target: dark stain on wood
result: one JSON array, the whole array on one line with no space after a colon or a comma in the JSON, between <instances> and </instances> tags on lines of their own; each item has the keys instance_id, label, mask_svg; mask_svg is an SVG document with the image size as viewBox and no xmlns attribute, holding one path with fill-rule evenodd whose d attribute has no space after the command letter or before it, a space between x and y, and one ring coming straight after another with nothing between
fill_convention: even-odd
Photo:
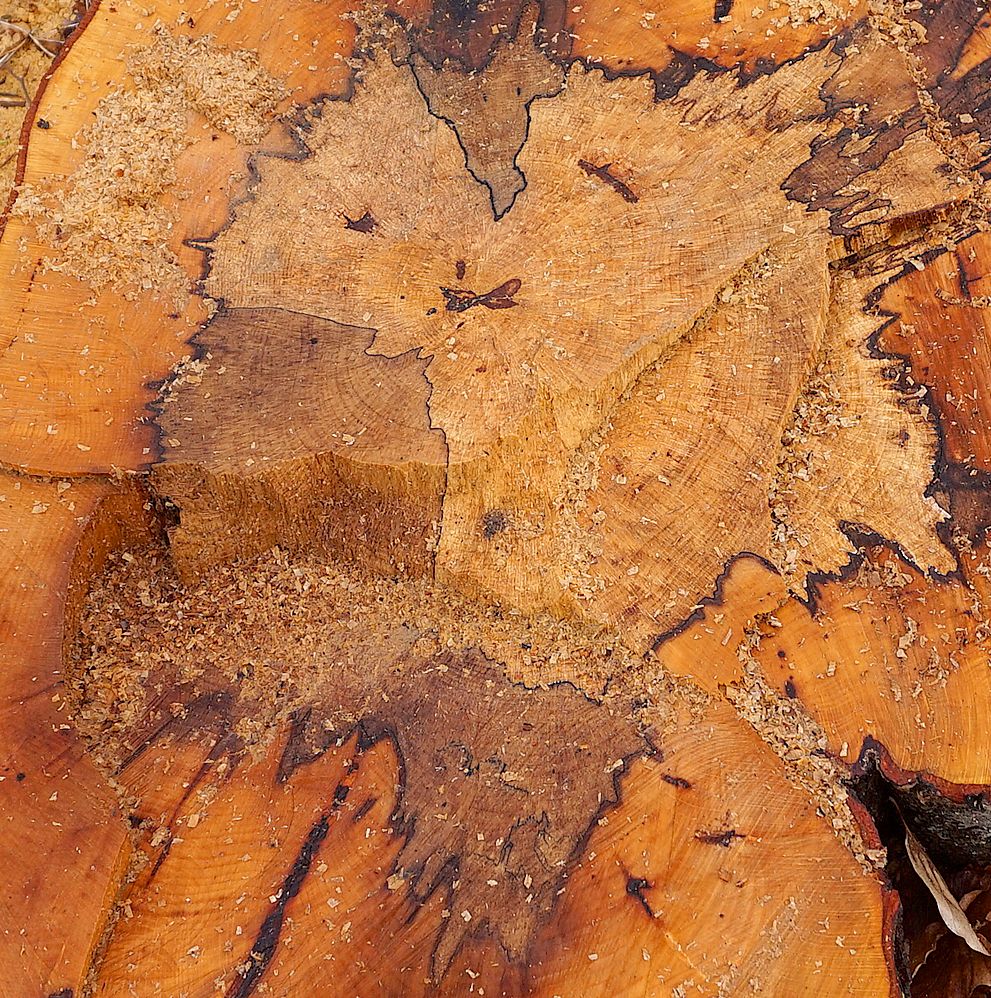
<instances>
[{"instance_id":1,"label":"dark stain on wood","mask_svg":"<svg viewBox=\"0 0 991 998\"><path fill-rule=\"evenodd\" d=\"M501 666L473 649L444 650L415 667L415 684L385 667L376 675L364 667L356 689L340 691L342 702L368 705L361 727L369 739L388 737L396 746L402 769L400 802L394 817L395 830L406 838L394 867L403 870L415 899L422 904L437 891L449 896L457 879L457 911L470 911L472 919L446 918L438 927L432 962L435 979L440 980L462 943L473 934L493 935L512 959L521 959L537 926L551 911L559 885L601 812L619 799L617 759L628 759L654 751L626 711L607 711L566 683L537 692L508 682Z\"/></svg>"},{"instance_id":2,"label":"dark stain on wood","mask_svg":"<svg viewBox=\"0 0 991 998\"><path fill-rule=\"evenodd\" d=\"M925 28L924 39L913 49L920 61L925 86L940 107L941 124L955 136L976 132L985 143L991 138L991 102L989 98L987 82L991 75L991 57L971 65L963 74L957 68L975 33L987 30L986 4L976 3L971 0L930 0L909 12L909 16ZM991 158L986 157L975 166L986 176L989 172Z\"/></svg>"},{"instance_id":3,"label":"dark stain on wood","mask_svg":"<svg viewBox=\"0 0 991 998\"><path fill-rule=\"evenodd\" d=\"M842 58L850 45L869 44L868 30L859 25L836 44L842 59L835 73L820 91L828 116L844 123L835 133L825 132L811 142L809 158L792 172L781 186L790 199L806 204L812 210L824 209L830 214L830 231L837 235L850 236L865 224L885 218L891 207L890 201L867 189L869 185L858 181L878 171L891 154L902 147L909 137L926 128L925 118L918 104L918 91L903 65L893 59L891 80L888 86L879 89L873 79L862 71L859 62ZM855 106L864 108L855 123L849 123L849 109Z\"/></svg>"},{"instance_id":4,"label":"dark stain on wood","mask_svg":"<svg viewBox=\"0 0 991 998\"><path fill-rule=\"evenodd\" d=\"M345 228L365 234L371 234L376 228L378 224L373 215L367 210L357 219L352 219L345 214Z\"/></svg>"},{"instance_id":5,"label":"dark stain on wood","mask_svg":"<svg viewBox=\"0 0 991 998\"><path fill-rule=\"evenodd\" d=\"M694 835L695 839L705 844L719 846L725 848L729 848L735 838L741 839L747 837L743 834L738 832L734 829L728 829L721 832L706 832L699 830Z\"/></svg>"},{"instance_id":6,"label":"dark stain on wood","mask_svg":"<svg viewBox=\"0 0 991 998\"><path fill-rule=\"evenodd\" d=\"M445 310L452 312L460 313L477 306L482 306L492 310L516 307L520 303L514 300L514 296L521 288L521 280L517 278L512 278L487 293L479 294L467 289L440 287L445 299Z\"/></svg>"},{"instance_id":7,"label":"dark stain on wood","mask_svg":"<svg viewBox=\"0 0 991 998\"><path fill-rule=\"evenodd\" d=\"M192 695L187 702L188 687L182 687L162 691L150 707L144 719L144 724L131 744L130 751L122 758L117 771L122 772L137 761L151 746L169 737L180 738L191 732L215 731L219 743L231 711L234 696L230 691L218 690ZM169 708L168 697L183 701L184 709L180 714L173 714Z\"/></svg>"},{"instance_id":8,"label":"dark stain on wood","mask_svg":"<svg viewBox=\"0 0 991 998\"><path fill-rule=\"evenodd\" d=\"M396 761L395 801L389 824L398 844L393 863L408 885L411 918L429 918L439 908L470 912L472 918L438 918L417 930L431 941L431 974L440 982L461 946L472 938L490 938L515 962L523 960L540 925L550 916L564 880L583 855L598 820L620 801L622 777L632 760L660 755L638 720L640 713L632 699L616 694L606 706L565 682L533 690L508 680L504 666L473 647L449 646L431 624L429 606L421 616L411 604L409 620L389 618L392 626L321 630L320 660L295 677L291 671L283 695L298 699L272 766L272 783L293 787L297 773L335 745L357 736L359 753L382 740L392 744ZM344 779L329 802L318 801L318 821L285 879L278 905L270 911L252 951L250 970L229 998L247 998L273 954L289 900L297 893L328 827L327 817L344 806L351 780ZM204 696L196 690L237 688L229 668L208 662L195 687L181 681L183 656L159 663L147 682L168 692L167 702L204 700L222 708L224 729L234 731L243 717L258 718L259 704L254 698ZM158 607L175 600L180 584L166 561L155 561L159 574L135 587L124 572L113 586L115 605L132 623L133 634L149 634ZM219 716L200 715L198 732L186 724L177 730L140 720L126 743L196 738L214 731ZM265 660L285 655L288 621L275 617L272 627L257 634L251 655ZM212 756L225 752L234 767L246 749L231 734L215 743ZM346 805L362 818L385 787ZM158 867L171 862L167 846L158 859ZM176 647L186 647L186 637L169 636ZM235 628L231 630L231 649L239 647ZM216 772L208 759L199 772ZM195 793L198 774L186 793Z\"/></svg>"},{"instance_id":9,"label":"dark stain on wood","mask_svg":"<svg viewBox=\"0 0 991 998\"><path fill-rule=\"evenodd\" d=\"M482 533L486 540L490 540L500 533L506 530L508 526L508 520L505 513L502 510L494 509L486 512L482 518Z\"/></svg>"},{"instance_id":10,"label":"dark stain on wood","mask_svg":"<svg viewBox=\"0 0 991 998\"><path fill-rule=\"evenodd\" d=\"M692 784L688 780L680 777L665 773L660 777L667 783L680 789L692 789Z\"/></svg>"},{"instance_id":11,"label":"dark stain on wood","mask_svg":"<svg viewBox=\"0 0 991 998\"><path fill-rule=\"evenodd\" d=\"M352 822L356 823L362 820L370 811L378 801L378 797L369 797L357 808L352 818Z\"/></svg>"},{"instance_id":12,"label":"dark stain on wood","mask_svg":"<svg viewBox=\"0 0 991 998\"><path fill-rule=\"evenodd\" d=\"M629 876L628 875L626 883L626 891L627 895L635 899L642 907L649 917L653 919L656 915L645 896L644 891L649 889L653 886L646 878Z\"/></svg>"},{"instance_id":13,"label":"dark stain on wood","mask_svg":"<svg viewBox=\"0 0 991 998\"><path fill-rule=\"evenodd\" d=\"M659 72L651 71L654 80L655 96L658 101L667 100L675 96L700 72L719 74L725 72L725 68L712 61L699 57L694 57L676 50L671 50L669 63ZM646 66L643 71L649 71Z\"/></svg>"},{"instance_id":14,"label":"dark stain on wood","mask_svg":"<svg viewBox=\"0 0 991 998\"><path fill-rule=\"evenodd\" d=\"M949 540L955 532L966 537L972 547L978 547L983 542L991 525L991 476L988 472L953 462L947 462L940 479L948 490L952 529L949 533Z\"/></svg>"},{"instance_id":15,"label":"dark stain on wood","mask_svg":"<svg viewBox=\"0 0 991 998\"><path fill-rule=\"evenodd\" d=\"M277 782L284 783L288 781L299 766L313 762L321 756L334 740L328 733L310 724L311 709L304 709L293 714L290 723L290 731L277 770Z\"/></svg>"},{"instance_id":16,"label":"dark stain on wood","mask_svg":"<svg viewBox=\"0 0 991 998\"><path fill-rule=\"evenodd\" d=\"M610 172L612 162L598 167L585 159L580 159L578 165L587 175L595 177L617 192L629 203L637 203L640 199L627 184Z\"/></svg>"},{"instance_id":17,"label":"dark stain on wood","mask_svg":"<svg viewBox=\"0 0 991 998\"><path fill-rule=\"evenodd\" d=\"M525 5L525 0L433 0L427 16L413 19L411 38L415 49L438 68L447 61L456 64L457 68L472 72L483 70L491 60L498 46L516 37ZM408 11L396 5L397 11L401 16L406 16Z\"/></svg>"},{"instance_id":18,"label":"dark stain on wood","mask_svg":"<svg viewBox=\"0 0 991 998\"><path fill-rule=\"evenodd\" d=\"M252 946L246 961L248 965L241 978L233 983L226 993L226 998L246 998L254 993L277 948L285 918L286 909L291 900L298 894L310 870L314 857L328 834L330 818L346 800L351 787L344 781L335 788L331 806L312 826L278 893L272 909L266 917ZM357 760L353 760L348 771L348 777L352 776L359 766Z\"/></svg>"},{"instance_id":19,"label":"dark stain on wood","mask_svg":"<svg viewBox=\"0 0 991 998\"><path fill-rule=\"evenodd\" d=\"M447 449L444 433L430 424L427 362L413 351L389 358L371 352L376 332L284 309L222 309L195 338L196 349L215 358L200 382L179 385L158 417L163 440L179 439L153 473L154 488L182 512L170 538L172 558L192 575L215 563L251 556L276 545L319 552L322 557L367 564L374 572L391 576L401 563L405 573L418 577L432 572L433 553L426 542L439 519L446 479ZM417 459L386 478L378 471L380 455L391 452L397 433ZM327 406L328 391L353 415L352 438L342 431L338 406Z\"/></svg>"}]
</instances>

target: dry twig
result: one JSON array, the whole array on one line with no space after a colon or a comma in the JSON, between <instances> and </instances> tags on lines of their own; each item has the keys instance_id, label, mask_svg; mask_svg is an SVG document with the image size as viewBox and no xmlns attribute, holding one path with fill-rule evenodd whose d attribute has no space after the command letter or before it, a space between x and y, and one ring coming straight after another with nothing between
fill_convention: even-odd
<instances>
[{"instance_id":1,"label":"dry twig","mask_svg":"<svg viewBox=\"0 0 991 998\"><path fill-rule=\"evenodd\" d=\"M7 63L19 48L28 43L32 44L50 58L54 58L62 42L56 39L42 39L35 35L28 29L13 22L0 19L0 30L8 31L21 36L21 41L0 58L0 67ZM54 50L47 47L52 45Z\"/></svg>"},{"instance_id":2,"label":"dry twig","mask_svg":"<svg viewBox=\"0 0 991 998\"><path fill-rule=\"evenodd\" d=\"M48 57L54 59L63 42L62 40L42 38L36 35L27 28L14 22L0 19L0 32L6 32L17 36L17 40L5 51L0 56L0 71L8 66L15 55L28 45L32 45ZM20 92L9 90L0 90L0 108L18 108L27 107L30 102L30 97L24 77L10 69L6 72L15 81Z\"/></svg>"},{"instance_id":3,"label":"dry twig","mask_svg":"<svg viewBox=\"0 0 991 998\"><path fill-rule=\"evenodd\" d=\"M17 83L22 93L18 94L11 91L0 91L0 107L8 108L25 107L30 103L30 96L27 89L24 77L10 70L9 74Z\"/></svg>"}]
</instances>

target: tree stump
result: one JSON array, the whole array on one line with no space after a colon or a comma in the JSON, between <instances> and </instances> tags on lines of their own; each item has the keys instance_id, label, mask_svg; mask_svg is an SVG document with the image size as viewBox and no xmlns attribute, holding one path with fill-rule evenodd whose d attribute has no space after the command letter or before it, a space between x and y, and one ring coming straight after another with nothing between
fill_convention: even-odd
<instances>
[{"instance_id":1,"label":"tree stump","mask_svg":"<svg viewBox=\"0 0 991 998\"><path fill-rule=\"evenodd\" d=\"M24 121L15 184L0 220L2 614L4 993L14 996L521 995L979 995L991 987L983 930L991 908L991 622L991 234L991 15L971 0L672 3L393 3L98 0L80 11Z\"/></svg>"}]
</instances>

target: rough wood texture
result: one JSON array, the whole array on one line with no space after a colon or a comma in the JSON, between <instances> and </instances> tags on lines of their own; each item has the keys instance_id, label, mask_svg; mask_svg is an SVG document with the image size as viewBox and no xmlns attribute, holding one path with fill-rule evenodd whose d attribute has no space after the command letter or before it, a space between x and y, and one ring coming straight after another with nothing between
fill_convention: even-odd
<instances>
[{"instance_id":1,"label":"rough wood texture","mask_svg":"<svg viewBox=\"0 0 991 998\"><path fill-rule=\"evenodd\" d=\"M385 8L299 1L103 3L85 9L28 114L14 192L0 223L0 399L0 655L4 993L27 996L476 995L977 995L991 985L991 962L948 932L904 852L906 822L983 933L991 894L989 501L991 18L970 0L929 3L607 4L399 2Z\"/></svg>"}]
</instances>

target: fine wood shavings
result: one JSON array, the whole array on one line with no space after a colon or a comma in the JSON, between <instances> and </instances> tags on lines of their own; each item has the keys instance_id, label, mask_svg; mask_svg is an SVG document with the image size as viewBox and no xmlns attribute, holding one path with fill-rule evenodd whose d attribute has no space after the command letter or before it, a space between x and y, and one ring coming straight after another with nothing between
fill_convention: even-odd
<instances>
[{"instance_id":1,"label":"fine wood shavings","mask_svg":"<svg viewBox=\"0 0 991 998\"><path fill-rule=\"evenodd\" d=\"M75 276L97 289L110 285L132 299L143 289L179 300L188 281L169 242L174 222L172 211L163 202L163 196L176 182L176 160L192 143L197 130L191 123L190 111L200 114L214 129L225 132L244 145L259 142L272 123L275 107L284 94L281 85L264 71L251 52L221 50L210 36L195 39L175 37L160 29L153 45L133 52L129 61L130 85L112 90L98 105L93 120L72 141L86 150L85 158L69 177L52 179L43 186L22 186L13 212L36 222L41 240L57 249L57 255L44 260L47 269Z\"/></svg>"}]
</instances>

